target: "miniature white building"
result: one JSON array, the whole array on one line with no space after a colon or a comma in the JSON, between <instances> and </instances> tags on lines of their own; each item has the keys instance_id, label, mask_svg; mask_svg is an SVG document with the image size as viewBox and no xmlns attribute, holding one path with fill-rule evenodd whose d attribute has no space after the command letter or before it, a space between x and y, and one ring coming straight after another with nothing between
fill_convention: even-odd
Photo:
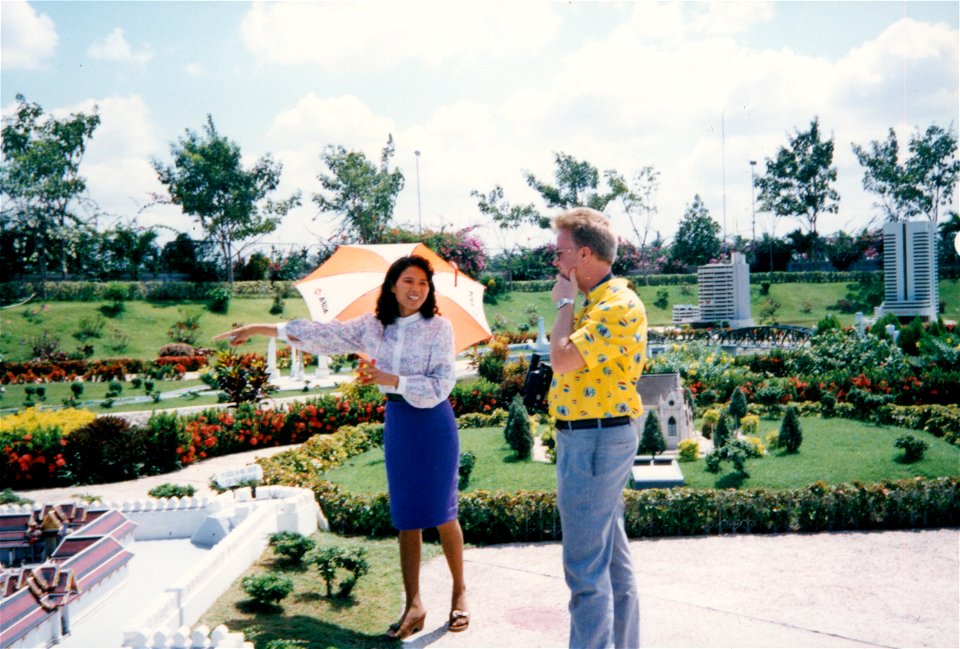
<instances>
[{"instance_id":1,"label":"miniature white building","mask_svg":"<svg viewBox=\"0 0 960 649\"><path fill-rule=\"evenodd\" d=\"M750 283L749 268L743 255L733 251L730 262L711 264L698 267L698 308L691 305L676 305L673 310L673 323L678 324L689 322L702 322L706 323L725 322L732 328L754 326L750 313Z\"/></svg>"},{"instance_id":2,"label":"miniature white building","mask_svg":"<svg viewBox=\"0 0 960 649\"><path fill-rule=\"evenodd\" d=\"M667 450L676 450L680 442L694 437L693 414L684 398L682 382L678 372L658 374L642 374L636 386L637 391L641 398L644 411L639 422L639 430L643 430L647 416L658 416Z\"/></svg>"},{"instance_id":3,"label":"miniature white building","mask_svg":"<svg viewBox=\"0 0 960 649\"><path fill-rule=\"evenodd\" d=\"M930 320L937 319L939 308L938 273L937 269L936 228L932 221L918 221L890 222L883 225L884 251L884 301L874 314L879 317L889 313L902 317L918 316Z\"/></svg>"}]
</instances>

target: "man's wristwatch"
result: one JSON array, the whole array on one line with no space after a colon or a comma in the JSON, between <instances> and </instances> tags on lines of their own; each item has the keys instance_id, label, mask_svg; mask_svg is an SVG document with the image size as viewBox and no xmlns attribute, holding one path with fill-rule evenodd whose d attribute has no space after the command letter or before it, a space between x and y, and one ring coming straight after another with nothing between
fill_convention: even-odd
<instances>
[{"instance_id":1,"label":"man's wristwatch","mask_svg":"<svg viewBox=\"0 0 960 649\"><path fill-rule=\"evenodd\" d=\"M571 298L562 298L556 302L556 307L558 310L562 308L567 305L572 305L576 302Z\"/></svg>"}]
</instances>

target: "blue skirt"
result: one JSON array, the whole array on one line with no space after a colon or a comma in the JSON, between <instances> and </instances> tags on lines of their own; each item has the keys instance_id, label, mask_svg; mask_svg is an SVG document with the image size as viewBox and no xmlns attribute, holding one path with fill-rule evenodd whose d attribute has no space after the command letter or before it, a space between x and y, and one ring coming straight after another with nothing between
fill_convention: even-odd
<instances>
[{"instance_id":1,"label":"blue skirt","mask_svg":"<svg viewBox=\"0 0 960 649\"><path fill-rule=\"evenodd\" d=\"M386 401L384 446L391 518L394 526L399 530L410 530L434 527L455 519L458 513L457 488L460 448L455 418L449 401L445 400L433 408L417 408L403 401Z\"/></svg>"}]
</instances>

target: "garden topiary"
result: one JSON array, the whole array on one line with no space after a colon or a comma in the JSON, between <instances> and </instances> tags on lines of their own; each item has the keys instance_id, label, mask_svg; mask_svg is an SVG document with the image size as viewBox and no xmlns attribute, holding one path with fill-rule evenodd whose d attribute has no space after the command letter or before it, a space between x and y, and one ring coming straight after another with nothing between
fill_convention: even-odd
<instances>
[{"instance_id":1,"label":"garden topiary","mask_svg":"<svg viewBox=\"0 0 960 649\"><path fill-rule=\"evenodd\" d=\"M731 394L730 401L728 408L728 412L732 419L733 426L735 430L739 430L741 419L747 415L748 410L748 406L745 394L740 387L735 387Z\"/></svg>"},{"instance_id":2,"label":"garden topiary","mask_svg":"<svg viewBox=\"0 0 960 649\"><path fill-rule=\"evenodd\" d=\"M903 454L901 457L903 463L913 463L922 459L926 451L929 447L928 443L911 435L900 435L895 442L895 447L903 450Z\"/></svg>"},{"instance_id":3,"label":"garden topiary","mask_svg":"<svg viewBox=\"0 0 960 649\"><path fill-rule=\"evenodd\" d=\"M254 602L262 606L274 606L293 591L294 585L291 579L276 573L248 575L242 579L241 586Z\"/></svg>"},{"instance_id":4,"label":"garden topiary","mask_svg":"<svg viewBox=\"0 0 960 649\"><path fill-rule=\"evenodd\" d=\"M149 490L148 495L154 498L188 498L194 496L196 489L190 485L182 485L170 483L164 483Z\"/></svg>"},{"instance_id":5,"label":"garden topiary","mask_svg":"<svg viewBox=\"0 0 960 649\"><path fill-rule=\"evenodd\" d=\"M719 449L726 445L730 440L732 435L729 421L729 417L724 414L719 419L713 434L713 444L715 449Z\"/></svg>"},{"instance_id":6,"label":"garden topiary","mask_svg":"<svg viewBox=\"0 0 960 649\"><path fill-rule=\"evenodd\" d=\"M638 445L637 454L649 454L653 457L662 452L667 448L662 433L659 418L656 412L650 411L646 418L641 438Z\"/></svg>"},{"instance_id":7,"label":"garden topiary","mask_svg":"<svg viewBox=\"0 0 960 649\"><path fill-rule=\"evenodd\" d=\"M281 557L286 561L293 564L300 564L304 556L316 546L316 542L311 538L299 533L290 531L281 531L270 535L269 542L275 553Z\"/></svg>"},{"instance_id":8,"label":"garden topiary","mask_svg":"<svg viewBox=\"0 0 960 649\"><path fill-rule=\"evenodd\" d=\"M791 405L787 407L778 437L778 445L786 449L787 453L796 453L802 442L802 432L796 407Z\"/></svg>"},{"instance_id":9,"label":"garden topiary","mask_svg":"<svg viewBox=\"0 0 960 649\"><path fill-rule=\"evenodd\" d=\"M504 430L504 437L519 459L526 459L530 457L533 444L529 415L519 394L515 395L511 403L506 424Z\"/></svg>"},{"instance_id":10,"label":"garden topiary","mask_svg":"<svg viewBox=\"0 0 960 649\"><path fill-rule=\"evenodd\" d=\"M196 355L196 350L193 345L183 342L174 342L163 345L158 352L158 357L175 357L192 356Z\"/></svg>"}]
</instances>

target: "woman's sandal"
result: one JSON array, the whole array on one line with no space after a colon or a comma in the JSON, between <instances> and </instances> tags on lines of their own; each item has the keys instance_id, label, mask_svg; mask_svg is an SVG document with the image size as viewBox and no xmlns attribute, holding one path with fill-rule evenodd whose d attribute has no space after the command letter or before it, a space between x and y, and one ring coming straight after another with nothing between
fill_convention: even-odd
<instances>
[{"instance_id":1,"label":"woman's sandal","mask_svg":"<svg viewBox=\"0 0 960 649\"><path fill-rule=\"evenodd\" d=\"M469 625L469 612L468 612L455 609L451 611L448 622L448 630L455 633L465 631Z\"/></svg>"},{"instance_id":2,"label":"woman's sandal","mask_svg":"<svg viewBox=\"0 0 960 649\"><path fill-rule=\"evenodd\" d=\"M424 629L426 612L418 618L409 620L402 623L395 623L390 625L385 635L388 639L402 640Z\"/></svg>"}]
</instances>

